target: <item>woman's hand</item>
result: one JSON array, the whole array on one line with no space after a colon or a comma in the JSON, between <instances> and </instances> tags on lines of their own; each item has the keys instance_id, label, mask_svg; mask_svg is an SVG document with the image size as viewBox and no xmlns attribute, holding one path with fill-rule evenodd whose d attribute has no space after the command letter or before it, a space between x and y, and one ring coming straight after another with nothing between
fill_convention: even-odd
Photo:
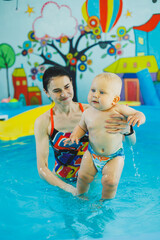
<instances>
[{"instance_id":1,"label":"woman's hand","mask_svg":"<svg viewBox=\"0 0 160 240\"><path fill-rule=\"evenodd\" d=\"M105 127L107 132L110 133L115 134L117 133L126 134L130 133L130 126L128 122L127 123L127 118L124 116L120 114L112 114L108 120L106 120L106 124Z\"/></svg>"},{"instance_id":2,"label":"woman's hand","mask_svg":"<svg viewBox=\"0 0 160 240\"><path fill-rule=\"evenodd\" d=\"M128 117L127 120L130 125L135 126L137 123L138 128L141 124L145 123L145 119L146 121L145 116L142 112L137 112L133 115Z\"/></svg>"},{"instance_id":3,"label":"woman's hand","mask_svg":"<svg viewBox=\"0 0 160 240\"><path fill-rule=\"evenodd\" d=\"M66 191L70 193L72 193L73 196L77 196L77 188L69 184L67 184L64 189Z\"/></svg>"}]
</instances>

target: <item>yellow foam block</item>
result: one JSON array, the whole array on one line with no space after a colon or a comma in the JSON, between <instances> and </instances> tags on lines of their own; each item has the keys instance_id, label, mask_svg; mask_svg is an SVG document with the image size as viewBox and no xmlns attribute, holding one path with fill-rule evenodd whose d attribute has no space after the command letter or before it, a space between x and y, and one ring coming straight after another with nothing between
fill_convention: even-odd
<instances>
[{"instance_id":1,"label":"yellow foam block","mask_svg":"<svg viewBox=\"0 0 160 240\"><path fill-rule=\"evenodd\" d=\"M54 103L51 103L53 104L38 107L25 112L15 116L5 121L0 121L0 140L14 140L20 137L32 135L34 134L34 125L36 118L40 116L42 114L50 109L54 106Z\"/></svg>"},{"instance_id":2,"label":"yellow foam block","mask_svg":"<svg viewBox=\"0 0 160 240\"><path fill-rule=\"evenodd\" d=\"M122 104L132 106L140 106L141 104L141 102L137 101L120 101L119 104Z\"/></svg>"}]
</instances>

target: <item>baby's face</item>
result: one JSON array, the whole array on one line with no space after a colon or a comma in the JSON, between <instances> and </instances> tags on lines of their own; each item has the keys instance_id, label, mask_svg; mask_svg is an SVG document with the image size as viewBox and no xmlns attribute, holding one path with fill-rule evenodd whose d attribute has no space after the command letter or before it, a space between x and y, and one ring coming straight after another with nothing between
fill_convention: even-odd
<instances>
[{"instance_id":1,"label":"baby's face","mask_svg":"<svg viewBox=\"0 0 160 240\"><path fill-rule=\"evenodd\" d=\"M107 81L103 78L95 78L92 83L91 88L88 95L88 101L91 106L97 109L102 111L110 109L113 105L113 101L115 97L114 87L111 81Z\"/></svg>"}]
</instances>

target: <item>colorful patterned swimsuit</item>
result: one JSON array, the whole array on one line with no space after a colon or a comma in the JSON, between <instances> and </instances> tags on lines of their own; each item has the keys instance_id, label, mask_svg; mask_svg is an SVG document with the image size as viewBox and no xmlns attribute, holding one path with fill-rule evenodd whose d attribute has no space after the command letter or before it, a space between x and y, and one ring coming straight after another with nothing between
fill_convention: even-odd
<instances>
[{"instance_id":1,"label":"colorful patterned swimsuit","mask_svg":"<svg viewBox=\"0 0 160 240\"><path fill-rule=\"evenodd\" d=\"M78 144L74 143L74 144L64 146L64 145L63 141L70 136L71 132L68 133L64 133L54 129L53 108L50 110L51 120L51 132L49 138L52 147L54 151L55 157L55 171L57 175L63 178L73 180L77 178L76 174L80 167L81 161L84 153L87 149L88 147L88 136L87 134L81 138ZM83 107L81 103L79 103L79 106L82 112L84 111Z\"/></svg>"}]
</instances>

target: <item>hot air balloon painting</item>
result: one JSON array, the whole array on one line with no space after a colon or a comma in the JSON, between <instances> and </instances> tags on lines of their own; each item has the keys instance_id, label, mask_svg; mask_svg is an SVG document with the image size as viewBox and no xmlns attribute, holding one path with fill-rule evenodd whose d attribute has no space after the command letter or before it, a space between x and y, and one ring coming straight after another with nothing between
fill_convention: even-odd
<instances>
[{"instance_id":1,"label":"hot air balloon painting","mask_svg":"<svg viewBox=\"0 0 160 240\"><path fill-rule=\"evenodd\" d=\"M100 26L103 33L106 33L110 31L117 23L122 13L123 1L121 0L86 0L83 5L82 8L82 14L84 19L87 23L91 30L92 29L93 29Z\"/></svg>"}]
</instances>

